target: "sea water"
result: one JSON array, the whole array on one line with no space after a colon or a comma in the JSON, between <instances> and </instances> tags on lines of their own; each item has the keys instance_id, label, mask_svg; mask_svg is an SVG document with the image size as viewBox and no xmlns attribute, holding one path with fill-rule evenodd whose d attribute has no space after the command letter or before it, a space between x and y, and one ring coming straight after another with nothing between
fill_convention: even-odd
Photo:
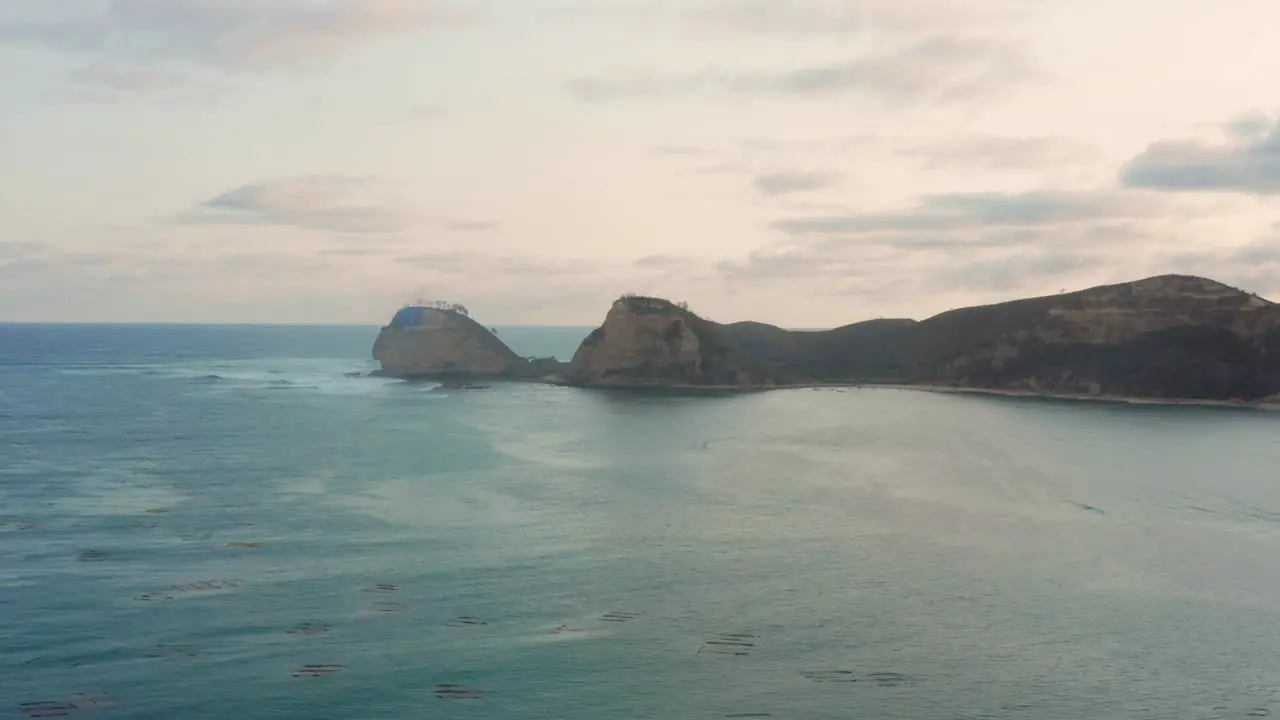
<instances>
[{"instance_id":1,"label":"sea water","mask_svg":"<svg viewBox=\"0 0 1280 720\"><path fill-rule=\"evenodd\" d=\"M792 390L728 397L663 397L517 384L462 391L364 376L376 328L11 326L0 328L0 717L181 718L684 720L724 717L974 719L1261 717L1280 710L1280 419L1262 411L1035 401L875 389ZM570 355L586 329L498 329L522 355Z\"/></svg>"}]
</instances>

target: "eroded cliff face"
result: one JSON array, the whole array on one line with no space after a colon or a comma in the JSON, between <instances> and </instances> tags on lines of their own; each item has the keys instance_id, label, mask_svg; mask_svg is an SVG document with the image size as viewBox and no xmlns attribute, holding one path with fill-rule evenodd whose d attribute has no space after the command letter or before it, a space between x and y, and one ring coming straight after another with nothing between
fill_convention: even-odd
<instances>
[{"instance_id":1,"label":"eroded cliff face","mask_svg":"<svg viewBox=\"0 0 1280 720\"><path fill-rule=\"evenodd\" d=\"M1204 278L1170 275L1117 285L1095 288L1054 298L1027 301L1029 315L976 338L981 345L963 345L936 370L939 381L963 385L1094 395L1218 399L1256 399L1280 392L1280 308L1256 296ZM931 324L944 327L948 319L941 316Z\"/></svg>"},{"instance_id":2,"label":"eroded cliff face","mask_svg":"<svg viewBox=\"0 0 1280 720\"><path fill-rule=\"evenodd\" d=\"M379 336L373 351L385 374L398 377L551 379L556 375L566 384L599 387L694 388L762 388L797 383L847 382L920 384L1070 394L1180 399L1251 400L1280 397L1280 305L1205 278L1168 275L1068 293L954 310L920 321L899 319L868 321L825 331L791 331L758 323L717 324L662 299L627 296L612 304L603 324L584 340L567 367L553 359L530 361L517 356L486 328L456 311L406 307Z\"/></svg>"},{"instance_id":3,"label":"eroded cliff face","mask_svg":"<svg viewBox=\"0 0 1280 720\"><path fill-rule=\"evenodd\" d=\"M628 297L616 301L607 313L604 323L583 341L564 375L566 382L578 385L630 387L637 386L689 387L758 387L776 384L773 375L736 346L722 328L670 302L655 298Z\"/></svg>"},{"instance_id":4,"label":"eroded cliff face","mask_svg":"<svg viewBox=\"0 0 1280 720\"><path fill-rule=\"evenodd\" d=\"M1272 303L1222 284L1202 278L1183 276L1161 276L1135 282L1089 289L1063 297L1061 301L1045 308L1042 317L1035 319L1024 328L1010 328L1009 337L1016 342L1029 340L1052 343L1078 342L1099 345L1117 345L1133 341L1146 334L1181 327L1222 327L1243 335L1255 335L1271 315Z\"/></svg>"},{"instance_id":5,"label":"eroded cliff face","mask_svg":"<svg viewBox=\"0 0 1280 720\"><path fill-rule=\"evenodd\" d=\"M1280 393L1280 307L1259 297L1204 278L1169 275L1075 292L950 311L919 322L861 323L825 332L783 334L762 332L758 327L736 330L759 339L752 352L770 353L774 361L811 380L915 383L1052 393L1163 398L1256 400Z\"/></svg>"},{"instance_id":6,"label":"eroded cliff face","mask_svg":"<svg viewBox=\"0 0 1280 720\"><path fill-rule=\"evenodd\" d=\"M530 363L517 355L490 331L468 317L457 312L426 307L409 307L400 311L389 325L382 329L373 347L373 357L383 365L380 374L391 377L416 378L517 377L534 373Z\"/></svg>"}]
</instances>

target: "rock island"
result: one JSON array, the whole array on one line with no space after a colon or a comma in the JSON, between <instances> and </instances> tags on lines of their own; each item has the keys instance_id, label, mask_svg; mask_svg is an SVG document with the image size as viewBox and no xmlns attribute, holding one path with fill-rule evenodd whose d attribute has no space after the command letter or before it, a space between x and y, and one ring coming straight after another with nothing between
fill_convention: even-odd
<instances>
[{"instance_id":1,"label":"rock island","mask_svg":"<svg viewBox=\"0 0 1280 720\"><path fill-rule=\"evenodd\" d=\"M497 337L494 332L470 318L464 306L440 303L432 306L411 304L397 312L388 325L382 328L373 346L373 358L381 364L378 375L409 379L433 379L451 381L463 381L483 379L535 379L558 371L561 365L553 359L525 358L519 356Z\"/></svg>"}]
</instances>

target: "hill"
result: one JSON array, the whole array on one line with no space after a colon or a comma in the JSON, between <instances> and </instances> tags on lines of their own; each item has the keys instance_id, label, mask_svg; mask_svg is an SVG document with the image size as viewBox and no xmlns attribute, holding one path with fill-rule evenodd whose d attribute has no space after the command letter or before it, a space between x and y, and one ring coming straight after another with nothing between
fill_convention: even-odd
<instances>
[{"instance_id":1,"label":"hill","mask_svg":"<svg viewBox=\"0 0 1280 720\"><path fill-rule=\"evenodd\" d=\"M613 303L602 325L585 337L570 363L520 358L487 329L454 308L406 307L380 333L373 350L384 374L396 377L554 379L565 384L594 387L701 389L718 388L748 389L824 383L889 383L1092 396L1206 400L1256 400L1280 397L1280 305L1213 280L1185 275L1163 275L1137 281L948 311L923 320L881 319L820 331L791 331L755 321L721 325L690 312L684 305L653 297L624 296Z\"/></svg>"},{"instance_id":2,"label":"hill","mask_svg":"<svg viewBox=\"0 0 1280 720\"><path fill-rule=\"evenodd\" d=\"M532 378L558 371L560 365L549 359L528 359L518 356L491 331L471 318L459 307L440 307L407 306L396 313L390 324L382 328L373 346L373 356L382 366L378 374L390 377L448 379L497 378Z\"/></svg>"},{"instance_id":3,"label":"hill","mask_svg":"<svg viewBox=\"0 0 1280 720\"><path fill-rule=\"evenodd\" d=\"M599 387L641 387L724 388L774 386L781 372L772 370L738 345L733 336L720 325L701 318L684 307L663 299L637 296L624 296L612 305L602 325L584 339L563 376L569 384Z\"/></svg>"},{"instance_id":4,"label":"hill","mask_svg":"<svg viewBox=\"0 0 1280 720\"><path fill-rule=\"evenodd\" d=\"M1180 275L1165 275L1127 283L1096 287L1069 293L952 310L921 321L879 319L819 332L795 332L753 322L723 326L736 343L776 371L816 382L882 382L1093 395L1119 395L1147 398L1225 399L1255 400L1280 393L1280 306L1252 294L1207 279Z\"/></svg>"}]
</instances>

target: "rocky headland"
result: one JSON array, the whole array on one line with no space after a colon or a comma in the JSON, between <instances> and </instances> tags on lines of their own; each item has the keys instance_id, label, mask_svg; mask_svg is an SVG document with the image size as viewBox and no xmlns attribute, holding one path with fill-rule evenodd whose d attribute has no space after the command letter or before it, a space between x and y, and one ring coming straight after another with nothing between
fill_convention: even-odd
<instances>
[{"instance_id":1,"label":"rocky headland","mask_svg":"<svg viewBox=\"0 0 1280 720\"><path fill-rule=\"evenodd\" d=\"M741 348L723 326L703 319L682 306L663 299L627 295L613 304L601 325L584 339L564 373L563 380L570 385L627 388L739 389L776 386L786 371L780 368L771 369Z\"/></svg>"},{"instance_id":2,"label":"rocky headland","mask_svg":"<svg viewBox=\"0 0 1280 720\"><path fill-rule=\"evenodd\" d=\"M382 364L376 375L409 379L432 379L455 383L479 379L534 379L558 373L562 365L553 359L523 358L516 354L490 330L469 317L461 306L406 306L396 313L390 324L382 328L373 346L373 358Z\"/></svg>"},{"instance_id":3,"label":"rocky headland","mask_svg":"<svg viewBox=\"0 0 1280 720\"><path fill-rule=\"evenodd\" d=\"M569 364L520 358L485 328L461 314L407 307L380 335L374 353L385 374L402 377L499 377L543 380L576 386L675 390L750 389L829 384L873 384L1077 397L1250 402L1280 399L1280 305L1206 278L1165 274L1138 281L945 312L924 320L872 320L823 331L793 331L752 321L722 325L700 317L683 306L659 298L626 296L613 303L601 326L586 336Z\"/></svg>"},{"instance_id":4,"label":"rocky headland","mask_svg":"<svg viewBox=\"0 0 1280 720\"><path fill-rule=\"evenodd\" d=\"M926 385L1075 396L1258 401L1280 394L1280 306L1251 294L1202 277L1167 275L1049 296L949 311L924 320L878 320L817 332L792 332L752 322L725 326L738 343L763 361L811 381Z\"/></svg>"}]
</instances>

